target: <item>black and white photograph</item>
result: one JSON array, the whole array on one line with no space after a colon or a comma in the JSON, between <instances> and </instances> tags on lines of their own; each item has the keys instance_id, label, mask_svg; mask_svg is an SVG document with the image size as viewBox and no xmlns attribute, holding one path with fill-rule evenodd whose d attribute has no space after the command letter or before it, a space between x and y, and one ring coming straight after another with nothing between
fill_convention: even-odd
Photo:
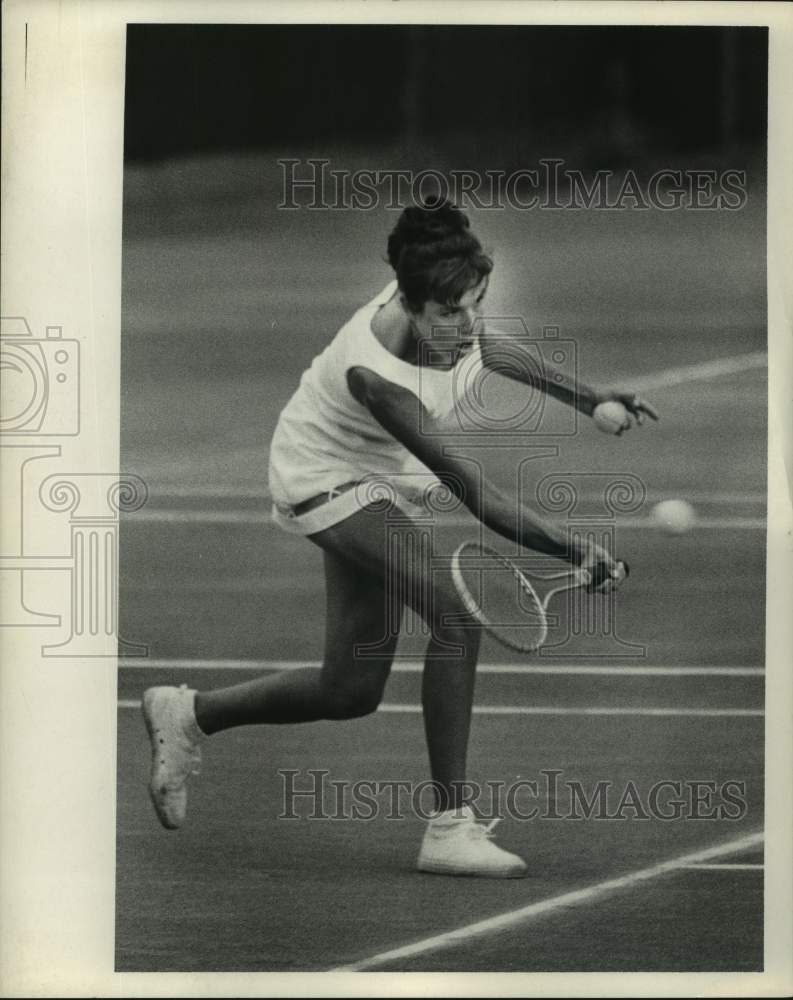
<instances>
[{"instance_id":1,"label":"black and white photograph","mask_svg":"<svg viewBox=\"0 0 793 1000\"><path fill-rule=\"evenodd\" d=\"M147 503L121 518L120 634L147 651L119 662L117 965L122 970L759 971L763 966L763 710L766 436L765 167L767 32L761 27L130 25L127 31L121 400L122 469L146 482Z\"/></svg>"},{"instance_id":2,"label":"black and white photograph","mask_svg":"<svg viewBox=\"0 0 793 1000\"><path fill-rule=\"evenodd\" d=\"M27 905L69 916L69 872L102 931L102 979L79 974L71 945L35 986L30 946L14 980L41 995L146 995L157 987L172 995L341 995L347 988L375 995L552 995L564 984L535 974L568 973L571 995L620 995L630 981L574 974L644 974L634 995L748 995L760 982L780 996L779 933L790 924L789 830L772 826L789 791L789 638L790 471L779 336L789 282L782 281L779 188L778 93L769 82L780 49L769 20L720 3L721 17L698 16L691 4L624 4L625 17L569 4L437 5L270 4L72 4L44 41L35 20L15 15L10 78L19 137L69 131L27 174L4 152L4 172L26 200L45 190L53 225L31 238L31 260L46 263L54 282L37 304L16 267L3 289L3 644L43 666L4 674L15 718L34 717L55 743L37 759L51 777L22 786L23 757L40 753L28 734L10 752L5 798L25 804L15 844L39 850L31 806L49 786L65 821L48 820L53 861L34 869ZM69 791L94 738L102 765ZM88 822L92 796L103 801L107 838ZM28 88L50 96L37 126ZM25 215L3 198L15 242Z\"/></svg>"}]
</instances>

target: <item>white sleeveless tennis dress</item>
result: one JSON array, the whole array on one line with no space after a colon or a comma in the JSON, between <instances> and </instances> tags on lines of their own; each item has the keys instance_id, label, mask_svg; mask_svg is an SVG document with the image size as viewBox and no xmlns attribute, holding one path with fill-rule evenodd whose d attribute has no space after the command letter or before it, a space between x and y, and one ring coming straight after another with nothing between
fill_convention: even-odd
<instances>
[{"instance_id":1,"label":"white sleeveless tennis dress","mask_svg":"<svg viewBox=\"0 0 793 1000\"><path fill-rule=\"evenodd\" d=\"M444 417L453 411L452 371L435 370L406 363L389 352L374 335L370 324L377 310L393 296L398 283L392 281L379 295L356 312L302 376L298 388L281 413L272 440L269 461L269 481L275 522L287 531L305 535L320 531L350 516L366 505L367 490L353 488L297 517L292 507L340 485L374 476L392 483L397 493L407 497L420 481L426 490L429 479L437 483L432 474L353 397L347 385L347 372L358 365L414 393L432 416Z\"/></svg>"}]
</instances>

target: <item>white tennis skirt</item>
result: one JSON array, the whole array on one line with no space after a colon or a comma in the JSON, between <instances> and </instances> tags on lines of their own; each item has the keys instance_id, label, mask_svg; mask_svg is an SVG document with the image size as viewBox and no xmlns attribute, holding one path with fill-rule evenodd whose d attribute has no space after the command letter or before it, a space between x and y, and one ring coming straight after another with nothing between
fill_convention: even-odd
<instances>
[{"instance_id":1,"label":"white tennis skirt","mask_svg":"<svg viewBox=\"0 0 793 1000\"><path fill-rule=\"evenodd\" d=\"M366 508L390 510L392 515L414 519L437 513L446 513L460 504L433 474L421 475L411 474L407 476L377 474L369 476L353 487L300 515L296 514L288 504L274 503L272 507L272 520L282 529L292 534L307 536L324 530L343 521Z\"/></svg>"}]
</instances>

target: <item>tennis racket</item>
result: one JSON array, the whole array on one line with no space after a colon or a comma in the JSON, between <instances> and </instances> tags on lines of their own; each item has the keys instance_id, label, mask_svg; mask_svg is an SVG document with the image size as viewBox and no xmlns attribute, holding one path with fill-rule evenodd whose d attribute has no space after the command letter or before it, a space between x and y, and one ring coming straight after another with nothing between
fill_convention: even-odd
<instances>
[{"instance_id":1,"label":"tennis racket","mask_svg":"<svg viewBox=\"0 0 793 1000\"><path fill-rule=\"evenodd\" d=\"M601 562L590 571L579 568L543 575L531 574L537 582L553 584L541 598L527 573L498 551L478 542L462 542L452 555L451 570L453 581L468 613L504 646L520 652L533 653L545 643L549 629L548 607L552 599L561 593L580 588L596 590L610 578L607 566ZM628 575L628 566L620 562L621 579Z\"/></svg>"}]
</instances>

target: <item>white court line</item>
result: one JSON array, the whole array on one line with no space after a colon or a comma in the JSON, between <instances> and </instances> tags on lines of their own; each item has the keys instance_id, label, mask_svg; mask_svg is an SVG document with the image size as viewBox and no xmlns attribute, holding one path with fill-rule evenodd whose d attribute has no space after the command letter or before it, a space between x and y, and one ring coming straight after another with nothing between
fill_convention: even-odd
<instances>
[{"instance_id":1,"label":"white court line","mask_svg":"<svg viewBox=\"0 0 793 1000\"><path fill-rule=\"evenodd\" d=\"M240 524L267 527L275 527L269 512L241 511L219 511L143 509L122 515L124 526L148 523ZM695 524L695 530L765 530L767 520L763 517L726 517L722 518L698 518ZM621 529L663 531L663 527L648 518L618 518L615 523ZM439 526L463 526L473 523L472 517L448 515L439 520Z\"/></svg>"},{"instance_id":2,"label":"white court line","mask_svg":"<svg viewBox=\"0 0 793 1000\"><path fill-rule=\"evenodd\" d=\"M158 500L181 499L234 499L240 501L249 501L270 502L268 490L262 488L224 485L219 484L184 486L177 484L162 485L150 495ZM712 505L753 505L765 504L767 498L765 493L760 492L739 494L719 493L704 491L685 491L686 498L691 502ZM649 503L676 498L681 491L672 492L654 492L648 499ZM600 501L602 494L582 492L581 497L582 502Z\"/></svg>"},{"instance_id":3,"label":"white court line","mask_svg":"<svg viewBox=\"0 0 793 1000\"><path fill-rule=\"evenodd\" d=\"M761 717L765 714L763 709L730 709L657 707L659 708L598 706L582 707L496 705L482 705L473 707L473 714L478 715L507 716L611 716L634 717L683 717L704 718L727 717ZM378 707L377 712L395 714L421 714L423 710L420 705L383 703ZM120 698L117 703L117 707L123 709L139 709L141 700Z\"/></svg>"},{"instance_id":4,"label":"white court line","mask_svg":"<svg viewBox=\"0 0 793 1000\"><path fill-rule=\"evenodd\" d=\"M764 864L732 863L717 864L699 863L697 864L688 864L681 867L687 870L718 871L764 871Z\"/></svg>"},{"instance_id":5,"label":"white court line","mask_svg":"<svg viewBox=\"0 0 793 1000\"><path fill-rule=\"evenodd\" d=\"M586 665L485 663L478 665L477 672L481 674L507 675L599 676L679 677L683 676L764 677L765 671L760 667L736 666L675 666L629 665L621 666L612 664ZM119 658L119 667L123 669L174 669L263 671L272 670L294 670L309 667L319 668L322 661L229 659L149 658ZM425 667L423 661L414 660L395 661L391 671L397 673L421 673Z\"/></svg>"},{"instance_id":6,"label":"white court line","mask_svg":"<svg viewBox=\"0 0 793 1000\"><path fill-rule=\"evenodd\" d=\"M607 895L682 869L689 865L732 854L763 843L763 833L757 832L734 840L697 851L612 879L547 899L399 947L372 955L350 964L329 970L335 972L355 972L464 944L475 938L485 936L529 921L564 908L589 904Z\"/></svg>"},{"instance_id":7,"label":"white court line","mask_svg":"<svg viewBox=\"0 0 793 1000\"><path fill-rule=\"evenodd\" d=\"M688 382L706 380L739 373L743 373L751 369L762 369L767 367L768 357L766 352L760 351L736 356L723 357L715 360L666 369L646 376L639 376L624 379L624 384L633 391L640 392L669 387Z\"/></svg>"},{"instance_id":8,"label":"white court line","mask_svg":"<svg viewBox=\"0 0 793 1000\"><path fill-rule=\"evenodd\" d=\"M608 706L593 706L573 707L557 706L482 705L474 707L473 713L481 715L603 716L666 717L695 717L699 718L720 717L761 717L765 714L763 709L697 708ZM377 711L392 713L420 713L423 709L418 705L386 704L381 705Z\"/></svg>"}]
</instances>

